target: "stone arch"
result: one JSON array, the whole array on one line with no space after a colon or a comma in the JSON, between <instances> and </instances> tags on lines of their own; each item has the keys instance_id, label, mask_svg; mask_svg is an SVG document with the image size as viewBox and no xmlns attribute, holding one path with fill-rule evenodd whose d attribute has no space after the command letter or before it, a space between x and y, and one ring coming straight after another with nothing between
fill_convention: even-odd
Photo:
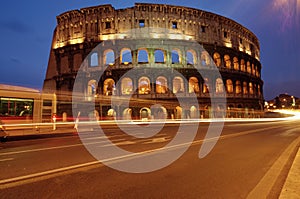
<instances>
[{"instance_id":1,"label":"stone arch","mask_svg":"<svg viewBox=\"0 0 300 199\"><path fill-rule=\"evenodd\" d=\"M196 107L197 106L191 106L190 109L190 115L191 119L198 119L199 117L199 112Z\"/></svg>"},{"instance_id":2,"label":"stone arch","mask_svg":"<svg viewBox=\"0 0 300 199\"><path fill-rule=\"evenodd\" d=\"M210 56L209 55L207 51L202 51L201 56L201 65L203 66L207 66L211 64Z\"/></svg>"},{"instance_id":3,"label":"stone arch","mask_svg":"<svg viewBox=\"0 0 300 199\"><path fill-rule=\"evenodd\" d=\"M127 48L123 48L121 51L120 56L120 61L121 63L126 65L127 64L131 64L132 62L132 54L131 49Z\"/></svg>"},{"instance_id":4,"label":"stone arch","mask_svg":"<svg viewBox=\"0 0 300 199\"><path fill-rule=\"evenodd\" d=\"M194 93L192 92L197 93L199 93L200 90L199 86L199 82L197 78L195 77L190 77L189 80L189 93Z\"/></svg>"},{"instance_id":5,"label":"stone arch","mask_svg":"<svg viewBox=\"0 0 300 199\"><path fill-rule=\"evenodd\" d=\"M99 65L98 53L97 52L93 52L90 56L89 64L91 64L88 66L92 67L95 67Z\"/></svg>"},{"instance_id":6,"label":"stone arch","mask_svg":"<svg viewBox=\"0 0 300 199\"><path fill-rule=\"evenodd\" d=\"M163 106L156 104L158 105L151 106L151 114L153 115L154 119L167 119L168 114L167 113L167 109Z\"/></svg>"},{"instance_id":7,"label":"stone arch","mask_svg":"<svg viewBox=\"0 0 300 199\"><path fill-rule=\"evenodd\" d=\"M156 49L154 52L154 62L157 63L165 63L166 59L165 52L161 49Z\"/></svg>"},{"instance_id":8,"label":"stone arch","mask_svg":"<svg viewBox=\"0 0 300 199\"><path fill-rule=\"evenodd\" d=\"M181 119L182 117L182 108L179 106L178 105L175 109L175 119Z\"/></svg>"},{"instance_id":9,"label":"stone arch","mask_svg":"<svg viewBox=\"0 0 300 199\"><path fill-rule=\"evenodd\" d=\"M142 49L138 49L137 60L138 58L138 63L141 64L149 63L149 54L147 49L145 48L140 48Z\"/></svg>"},{"instance_id":10,"label":"stone arch","mask_svg":"<svg viewBox=\"0 0 300 199\"><path fill-rule=\"evenodd\" d=\"M227 79L226 82L226 87L227 93L233 93L233 84L231 79Z\"/></svg>"},{"instance_id":11,"label":"stone arch","mask_svg":"<svg viewBox=\"0 0 300 199\"><path fill-rule=\"evenodd\" d=\"M216 66L219 67L221 66L221 57L219 53L217 52L216 51L213 55L213 59Z\"/></svg>"},{"instance_id":12,"label":"stone arch","mask_svg":"<svg viewBox=\"0 0 300 199\"><path fill-rule=\"evenodd\" d=\"M90 96L95 95L97 92L97 81L93 79L89 81L88 84L87 91L87 95Z\"/></svg>"},{"instance_id":13,"label":"stone arch","mask_svg":"<svg viewBox=\"0 0 300 199\"><path fill-rule=\"evenodd\" d=\"M163 76L160 76L156 78L156 93L160 94L164 94L168 92L168 85L167 78Z\"/></svg>"},{"instance_id":14,"label":"stone arch","mask_svg":"<svg viewBox=\"0 0 300 199\"><path fill-rule=\"evenodd\" d=\"M243 94L248 94L248 86L247 82L243 82Z\"/></svg>"},{"instance_id":15,"label":"stone arch","mask_svg":"<svg viewBox=\"0 0 300 199\"><path fill-rule=\"evenodd\" d=\"M181 62L181 54L179 49L173 49L171 52L171 56L172 64L180 64Z\"/></svg>"},{"instance_id":16,"label":"stone arch","mask_svg":"<svg viewBox=\"0 0 300 199\"><path fill-rule=\"evenodd\" d=\"M132 120L132 109L131 108L127 108L123 110L123 119L126 120Z\"/></svg>"},{"instance_id":17,"label":"stone arch","mask_svg":"<svg viewBox=\"0 0 300 199\"><path fill-rule=\"evenodd\" d=\"M235 89L235 93L237 94L241 94L242 92L241 82L237 80L236 82Z\"/></svg>"},{"instance_id":18,"label":"stone arch","mask_svg":"<svg viewBox=\"0 0 300 199\"><path fill-rule=\"evenodd\" d=\"M195 65L197 62L197 58L196 60L197 55L195 51L190 49L190 51L189 49L186 53L186 60L188 65Z\"/></svg>"},{"instance_id":19,"label":"stone arch","mask_svg":"<svg viewBox=\"0 0 300 199\"><path fill-rule=\"evenodd\" d=\"M148 77L142 76L144 77L139 78L138 85L138 90L139 94L150 94L151 90L151 88L150 79Z\"/></svg>"},{"instance_id":20,"label":"stone arch","mask_svg":"<svg viewBox=\"0 0 300 199\"><path fill-rule=\"evenodd\" d=\"M185 91L184 86L184 81L182 77L177 76L173 78L173 91L174 95L176 93L183 93Z\"/></svg>"},{"instance_id":21,"label":"stone arch","mask_svg":"<svg viewBox=\"0 0 300 199\"><path fill-rule=\"evenodd\" d=\"M110 96L110 95L114 95L115 93L116 88L115 87L115 82L112 78L108 78L104 81L103 86L103 95Z\"/></svg>"},{"instance_id":22,"label":"stone arch","mask_svg":"<svg viewBox=\"0 0 300 199\"><path fill-rule=\"evenodd\" d=\"M103 57L104 65L106 65L113 66L115 63L115 54L113 50L112 49L108 49L104 51Z\"/></svg>"},{"instance_id":23,"label":"stone arch","mask_svg":"<svg viewBox=\"0 0 300 199\"><path fill-rule=\"evenodd\" d=\"M239 61L237 57L234 57L233 60L234 69L237 70L239 70Z\"/></svg>"},{"instance_id":24,"label":"stone arch","mask_svg":"<svg viewBox=\"0 0 300 199\"><path fill-rule=\"evenodd\" d=\"M217 78L216 81L216 93L224 93L224 87L223 80L221 78Z\"/></svg>"},{"instance_id":25,"label":"stone arch","mask_svg":"<svg viewBox=\"0 0 300 199\"><path fill-rule=\"evenodd\" d=\"M146 120L150 118L151 116L151 110L149 108L145 107L144 107L140 109L140 117L142 120Z\"/></svg>"},{"instance_id":26,"label":"stone arch","mask_svg":"<svg viewBox=\"0 0 300 199\"><path fill-rule=\"evenodd\" d=\"M129 95L133 93L133 83L132 79L128 77L124 77L123 79L122 77L121 84L121 91L122 95Z\"/></svg>"},{"instance_id":27,"label":"stone arch","mask_svg":"<svg viewBox=\"0 0 300 199\"><path fill-rule=\"evenodd\" d=\"M224 55L224 59L225 65L226 68L231 69L231 59L229 55Z\"/></svg>"}]
</instances>

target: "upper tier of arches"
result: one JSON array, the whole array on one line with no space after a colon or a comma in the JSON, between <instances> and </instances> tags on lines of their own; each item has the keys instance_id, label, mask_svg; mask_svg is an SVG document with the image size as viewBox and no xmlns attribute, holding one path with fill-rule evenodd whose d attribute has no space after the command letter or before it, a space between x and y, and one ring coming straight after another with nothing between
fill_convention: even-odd
<instances>
[{"instance_id":1,"label":"upper tier of arches","mask_svg":"<svg viewBox=\"0 0 300 199\"><path fill-rule=\"evenodd\" d=\"M208 67L214 65L218 67L218 68L232 70L241 72L260 78L261 74L261 70L260 63L252 59L240 58L239 57L224 53L222 54L216 51L211 55L205 50L201 52L197 52L193 49L188 49L185 51L178 48L174 48L169 51L162 48L153 48L151 49L142 47L136 50L132 50L126 46L119 51L112 49L107 49L102 52L95 51L91 52L88 58L88 68L99 68L103 67L118 68L126 68L126 67L130 68L134 66L146 67L150 65L154 65L162 67L170 67L168 66L177 67L198 67L196 66L204 67Z\"/></svg>"}]
</instances>

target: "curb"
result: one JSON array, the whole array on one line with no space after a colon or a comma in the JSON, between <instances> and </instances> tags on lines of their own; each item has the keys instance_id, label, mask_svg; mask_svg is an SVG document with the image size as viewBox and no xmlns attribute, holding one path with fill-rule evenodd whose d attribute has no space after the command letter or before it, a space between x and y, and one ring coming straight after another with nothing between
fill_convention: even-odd
<instances>
[{"instance_id":1,"label":"curb","mask_svg":"<svg viewBox=\"0 0 300 199\"><path fill-rule=\"evenodd\" d=\"M281 199L300 198L300 148L298 148L298 151L296 155L290 170L288 174L288 176L281 191L281 193L279 197Z\"/></svg>"}]
</instances>

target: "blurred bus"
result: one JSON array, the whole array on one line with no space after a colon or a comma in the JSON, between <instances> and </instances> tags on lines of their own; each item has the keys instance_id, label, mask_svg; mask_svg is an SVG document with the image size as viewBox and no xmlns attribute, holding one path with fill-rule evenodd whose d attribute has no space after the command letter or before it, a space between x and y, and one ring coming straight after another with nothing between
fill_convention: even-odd
<instances>
[{"instance_id":1,"label":"blurred bus","mask_svg":"<svg viewBox=\"0 0 300 199\"><path fill-rule=\"evenodd\" d=\"M51 122L52 116L56 114L56 94L44 94L39 91L35 89L18 86L0 84L0 120L5 124L23 124L34 123Z\"/></svg>"}]
</instances>

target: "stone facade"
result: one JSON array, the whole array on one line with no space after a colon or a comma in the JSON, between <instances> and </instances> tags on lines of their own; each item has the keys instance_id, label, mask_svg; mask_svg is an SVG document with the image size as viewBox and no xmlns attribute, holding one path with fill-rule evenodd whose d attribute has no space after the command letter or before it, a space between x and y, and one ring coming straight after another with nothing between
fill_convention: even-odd
<instances>
[{"instance_id":1,"label":"stone facade","mask_svg":"<svg viewBox=\"0 0 300 199\"><path fill-rule=\"evenodd\" d=\"M220 107L227 110L227 117L259 117L263 108L263 82L261 78L260 48L258 39L253 33L233 20L208 12L191 8L167 5L137 3L134 7L116 10L110 5L103 5L70 11L57 16L57 27L55 28L46 77L44 83L44 92L55 92L58 96L58 115L65 113L71 116L71 98L69 94L72 90L79 68L84 68L85 81L82 86L82 93L86 96L86 100L96 96L96 110L102 118L106 118L112 115L123 119L145 117L185 118L196 117L210 117L210 92L219 95L226 93L227 107ZM189 99L190 93L194 92L198 99L201 116L192 116L193 103L186 107L179 107L175 94L180 91L181 98ZM129 109L120 105L114 109L110 105L110 96L125 96L130 94L135 101ZM159 100L161 104L165 104L163 111L163 116L151 113L151 103L145 103L138 99L151 100ZM222 78L204 77L197 73L197 69L209 71L211 64L219 68ZM162 68L174 69L183 76L173 75L166 76L160 72ZM135 68L135 77L125 77L127 72ZM193 47L195 42L204 48L200 50L198 47ZM137 34L141 38L136 38Z\"/></svg>"}]
</instances>

